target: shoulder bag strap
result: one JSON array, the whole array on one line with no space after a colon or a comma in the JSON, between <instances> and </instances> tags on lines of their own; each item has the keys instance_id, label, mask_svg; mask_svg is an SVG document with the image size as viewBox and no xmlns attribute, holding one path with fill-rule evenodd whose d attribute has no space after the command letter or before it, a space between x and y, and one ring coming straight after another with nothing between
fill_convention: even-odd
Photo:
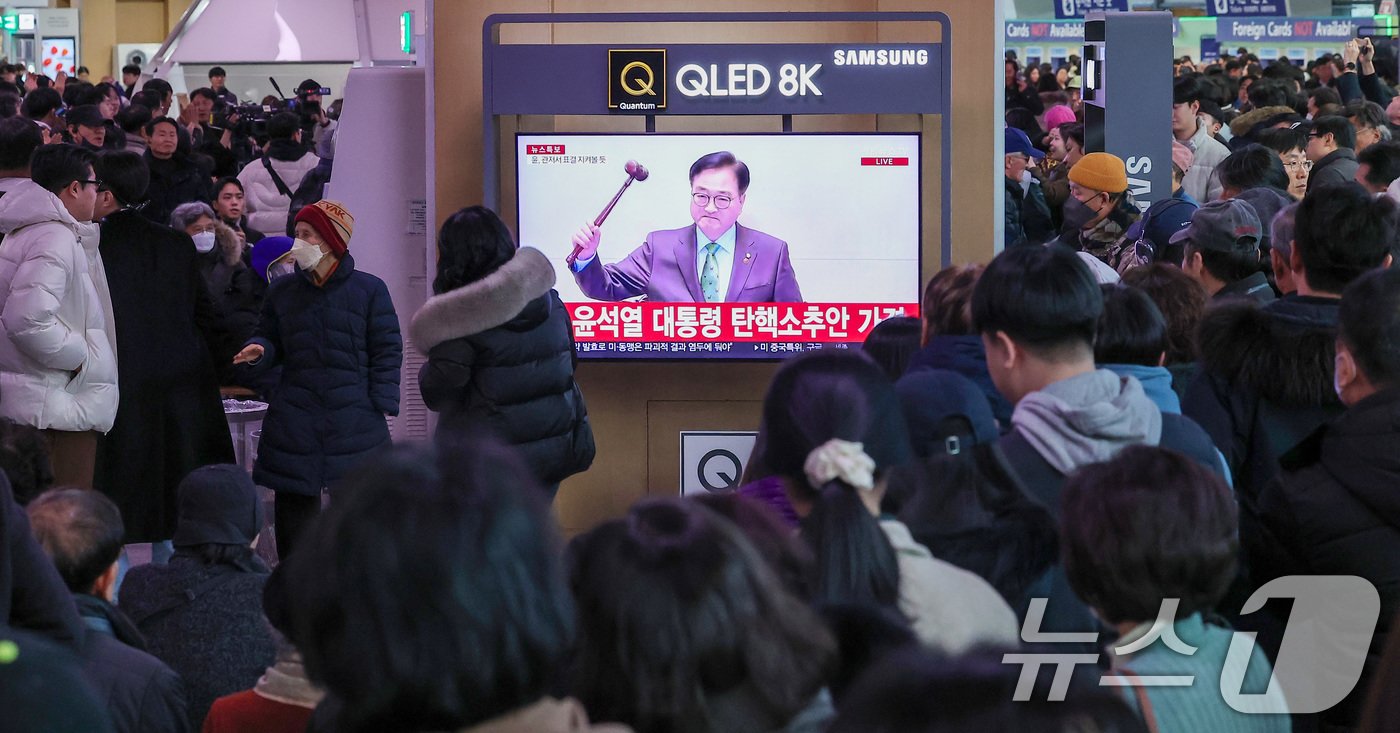
<instances>
[{"instance_id":1,"label":"shoulder bag strap","mask_svg":"<svg viewBox=\"0 0 1400 733\"><path fill-rule=\"evenodd\" d=\"M289 198L293 198L293 193L283 180L277 173L272 166L270 158L265 155L261 160L264 166L269 173L274 184L278 189L280 194Z\"/></svg>"}]
</instances>

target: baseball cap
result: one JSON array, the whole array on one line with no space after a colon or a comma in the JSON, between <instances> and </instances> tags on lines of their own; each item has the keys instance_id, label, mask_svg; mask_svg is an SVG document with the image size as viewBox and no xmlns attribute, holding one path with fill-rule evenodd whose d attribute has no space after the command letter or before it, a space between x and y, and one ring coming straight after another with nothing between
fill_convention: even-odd
<instances>
[{"instance_id":1,"label":"baseball cap","mask_svg":"<svg viewBox=\"0 0 1400 733\"><path fill-rule=\"evenodd\" d=\"M1044 153L1035 148L1025 132L1017 128L1007 127L1005 131L1005 154L1012 154L1018 153L1027 155L1035 159L1040 159L1044 157Z\"/></svg>"},{"instance_id":2,"label":"baseball cap","mask_svg":"<svg viewBox=\"0 0 1400 733\"><path fill-rule=\"evenodd\" d=\"M1189 225L1173 235L1170 240L1171 244L1188 243L1196 249L1227 253L1257 250L1262 237L1262 227L1253 206L1239 199L1229 199L1206 204L1193 213Z\"/></svg>"}]
</instances>

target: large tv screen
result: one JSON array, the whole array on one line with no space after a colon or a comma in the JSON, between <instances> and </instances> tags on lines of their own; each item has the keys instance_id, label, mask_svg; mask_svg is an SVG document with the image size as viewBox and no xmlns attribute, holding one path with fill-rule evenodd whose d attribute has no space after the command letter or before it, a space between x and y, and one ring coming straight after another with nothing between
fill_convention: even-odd
<instances>
[{"instance_id":1,"label":"large tv screen","mask_svg":"<svg viewBox=\"0 0 1400 733\"><path fill-rule=\"evenodd\" d=\"M557 267L557 289L570 311L580 357L660 359L773 359L808 350L860 344L878 322L897 315L917 315L920 287L920 140L918 134L610 134L606 135L522 134L517 136L518 240L547 254ZM597 232L597 254L567 265L567 258L628 177L629 160L645 166L647 178L632 183Z\"/></svg>"}]
</instances>

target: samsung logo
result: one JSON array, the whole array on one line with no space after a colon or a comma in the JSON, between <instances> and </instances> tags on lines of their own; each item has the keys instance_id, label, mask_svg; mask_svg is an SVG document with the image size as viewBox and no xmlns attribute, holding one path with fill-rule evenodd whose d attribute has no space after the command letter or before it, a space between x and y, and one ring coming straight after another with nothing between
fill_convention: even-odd
<instances>
[{"instance_id":1,"label":"samsung logo","mask_svg":"<svg viewBox=\"0 0 1400 733\"><path fill-rule=\"evenodd\" d=\"M926 66L929 62L929 52L925 49L845 49L835 51L833 62L835 66Z\"/></svg>"}]
</instances>

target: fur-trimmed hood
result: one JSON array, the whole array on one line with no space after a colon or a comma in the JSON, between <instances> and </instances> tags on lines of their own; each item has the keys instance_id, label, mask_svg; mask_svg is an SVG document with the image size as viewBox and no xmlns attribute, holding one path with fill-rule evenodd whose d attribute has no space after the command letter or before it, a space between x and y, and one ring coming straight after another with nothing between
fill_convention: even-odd
<instances>
[{"instance_id":1,"label":"fur-trimmed hood","mask_svg":"<svg viewBox=\"0 0 1400 733\"><path fill-rule=\"evenodd\" d=\"M1247 137L1254 126L1278 115L1297 115L1297 111L1290 107L1280 105L1255 109L1242 114L1234 119L1229 125L1233 137Z\"/></svg>"},{"instance_id":2,"label":"fur-trimmed hood","mask_svg":"<svg viewBox=\"0 0 1400 733\"><path fill-rule=\"evenodd\" d=\"M1200 353L1205 370L1228 380L1235 388L1250 391L1280 406L1315 407L1338 404L1333 385L1337 306L1315 299L1289 298L1264 308L1250 301L1233 301L1210 309L1202 321L1199 332Z\"/></svg>"},{"instance_id":3,"label":"fur-trimmed hood","mask_svg":"<svg viewBox=\"0 0 1400 733\"><path fill-rule=\"evenodd\" d=\"M236 267L242 260L242 254L243 246L236 232L230 227L221 222L215 222L215 232L218 257L221 263L229 267Z\"/></svg>"},{"instance_id":4,"label":"fur-trimmed hood","mask_svg":"<svg viewBox=\"0 0 1400 733\"><path fill-rule=\"evenodd\" d=\"M449 340L473 335L510 323L536 300L549 293L556 282L556 273L548 258L536 248L520 248L514 257L495 272L477 282L430 298L414 316L409 330L414 347L425 354L437 345Z\"/></svg>"}]
</instances>

